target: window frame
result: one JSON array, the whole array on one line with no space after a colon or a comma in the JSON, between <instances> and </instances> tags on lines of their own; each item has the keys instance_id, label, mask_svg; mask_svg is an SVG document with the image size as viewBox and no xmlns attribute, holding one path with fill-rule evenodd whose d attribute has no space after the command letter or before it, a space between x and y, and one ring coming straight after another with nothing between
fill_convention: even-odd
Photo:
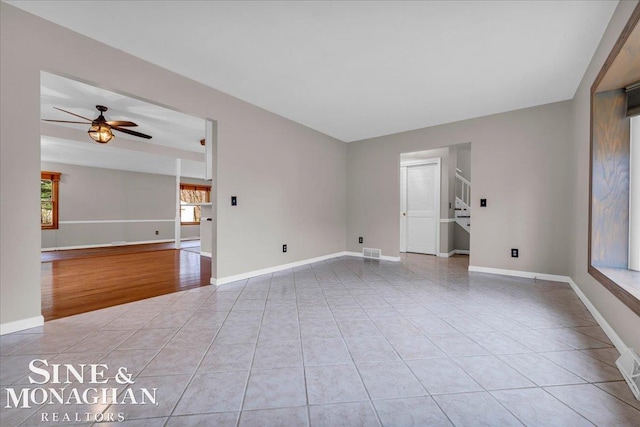
<instances>
[{"instance_id":1,"label":"window frame","mask_svg":"<svg viewBox=\"0 0 640 427\"><path fill-rule=\"evenodd\" d=\"M197 206L203 204L209 204L211 199L211 186L209 185L196 184L186 183L180 183L180 194L184 190L205 191L205 202L198 204L192 204L190 203L186 205L193 206ZM181 217L180 225L199 225L199 222L183 222ZM181 204L182 206L182 197L180 197Z\"/></svg>"},{"instance_id":2,"label":"window frame","mask_svg":"<svg viewBox=\"0 0 640 427\"><path fill-rule=\"evenodd\" d=\"M59 184L61 173L57 172L45 171L41 171L41 180L47 180L52 181L52 194L51 198L52 210L52 224L41 224L41 230L57 230L59 227L58 209L59 203ZM42 197L41 199L41 210L42 208Z\"/></svg>"}]
</instances>

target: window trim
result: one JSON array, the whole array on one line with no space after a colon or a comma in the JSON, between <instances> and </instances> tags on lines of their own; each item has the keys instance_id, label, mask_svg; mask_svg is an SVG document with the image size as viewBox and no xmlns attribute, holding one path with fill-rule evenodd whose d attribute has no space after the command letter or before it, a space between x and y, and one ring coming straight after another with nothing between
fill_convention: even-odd
<instances>
[{"instance_id":1,"label":"window trim","mask_svg":"<svg viewBox=\"0 0 640 427\"><path fill-rule=\"evenodd\" d=\"M57 230L59 226L58 212L59 196L59 184L61 173L57 172L45 171L41 171L41 180L52 180L52 225L42 224L41 222L41 230ZM41 203L42 206L42 200Z\"/></svg>"},{"instance_id":2,"label":"window trim","mask_svg":"<svg viewBox=\"0 0 640 427\"><path fill-rule=\"evenodd\" d=\"M204 203L210 203L211 195L211 186L209 185L194 184L186 183L180 183L180 191L184 190L205 191L206 196ZM181 219L180 225L199 225L199 222L184 222L183 223Z\"/></svg>"}]
</instances>

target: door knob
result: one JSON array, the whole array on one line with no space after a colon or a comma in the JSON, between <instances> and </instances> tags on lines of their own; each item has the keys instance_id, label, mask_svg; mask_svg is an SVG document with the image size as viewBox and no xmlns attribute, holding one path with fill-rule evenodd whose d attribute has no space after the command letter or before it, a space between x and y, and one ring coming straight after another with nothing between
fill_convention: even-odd
<instances>
[{"instance_id":1,"label":"door knob","mask_svg":"<svg viewBox=\"0 0 640 427\"><path fill-rule=\"evenodd\" d=\"M406 216L406 213L403 212L402 215L405 216Z\"/></svg>"}]
</instances>

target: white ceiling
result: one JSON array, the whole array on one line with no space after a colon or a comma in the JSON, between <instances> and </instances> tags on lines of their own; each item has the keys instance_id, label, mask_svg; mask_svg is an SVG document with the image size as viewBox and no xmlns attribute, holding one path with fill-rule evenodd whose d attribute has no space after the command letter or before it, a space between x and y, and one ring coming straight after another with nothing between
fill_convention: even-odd
<instances>
[{"instance_id":1,"label":"white ceiling","mask_svg":"<svg viewBox=\"0 0 640 427\"><path fill-rule=\"evenodd\" d=\"M319 1L310 2L278 1L98 1L45 1L8 1L15 6L134 55L347 142L572 98L616 5L616 1ZM109 10L118 11L105 21L95 19Z\"/></svg>"},{"instance_id":2,"label":"white ceiling","mask_svg":"<svg viewBox=\"0 0 640 427\"><path fill-rule=\"evenodd\" d=\"M129 120L139 124L131 130L152 135L152 140L144 139L114 131L115 139L105 145L96 143L86 135L90 125L41 122L41 160L46 161L115 169L172 175L176 173L176 159L182 159L181 175L196 178L204 178L204 148L200 143L205 131L205 120L174 111L166 108L49 73L41 72L41 119L81 121L83 120L52 108L58 107L90 119L96 118L99 113L94 106L99 104L110 108L104 115L107 120Z\"/></svg>"}]
</instances>

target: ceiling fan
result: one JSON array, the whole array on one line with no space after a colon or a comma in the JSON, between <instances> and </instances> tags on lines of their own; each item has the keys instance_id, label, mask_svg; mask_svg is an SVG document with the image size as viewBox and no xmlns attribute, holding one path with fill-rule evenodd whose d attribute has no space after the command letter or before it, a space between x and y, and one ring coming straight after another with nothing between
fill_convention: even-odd
<instances>
[{"instance_id":1,"label":"ceiling fan","mask_svg":"<svg viewBox=\"0 0 640 427\"><path fill-rule=\"evenodd\" d=\"M100 105L96 105L96 108L100 113L98 117L94 119L90 119L57 107L52 107L58 110L75 116L83 119L91 123L91 126L88 131L89 136L95 141L101 143L107 143L114 138L112 131L113 130L139 137L149 139L153 138L151 136L124 128L125 127L137 127L136 123L129 121L107 121L103 115L108 109L107 107ZM43 119L43 121L63 123L86 124L85 122L59 120Z\"/></svg>"}]
</instances>

